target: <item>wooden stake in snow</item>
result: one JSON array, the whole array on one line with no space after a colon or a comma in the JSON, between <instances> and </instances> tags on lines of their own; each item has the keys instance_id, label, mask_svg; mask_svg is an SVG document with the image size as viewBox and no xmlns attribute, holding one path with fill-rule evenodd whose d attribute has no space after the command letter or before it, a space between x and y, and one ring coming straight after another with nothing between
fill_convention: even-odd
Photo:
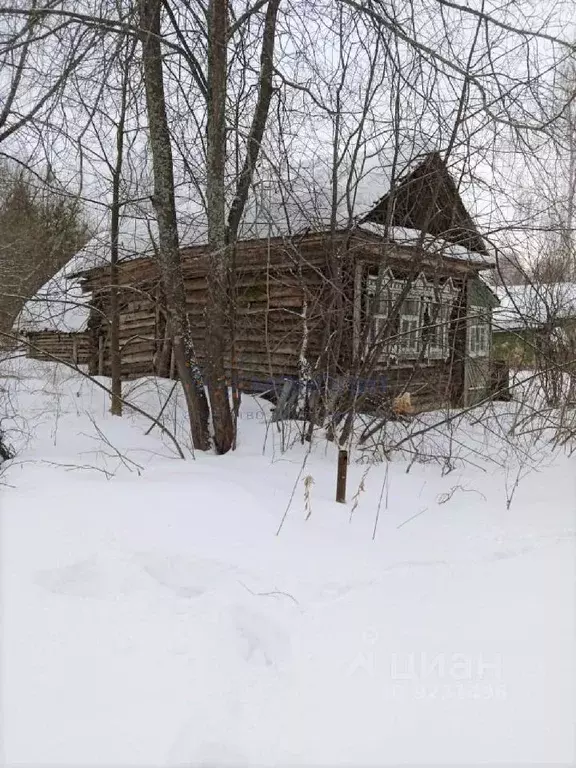
<instances>
[{"instance_id":1,"label":"wooden stake in snow","mask_svg":"<svg viewBox=\"0 0 576 768\"><path fill-rule=\"evenodd\" d=\"M340 503L346 503L347 470L348 464L348 452L345 450L339 450L338 457L337 478L336 497L336 501Z\"/></svg>"}]
</instances>

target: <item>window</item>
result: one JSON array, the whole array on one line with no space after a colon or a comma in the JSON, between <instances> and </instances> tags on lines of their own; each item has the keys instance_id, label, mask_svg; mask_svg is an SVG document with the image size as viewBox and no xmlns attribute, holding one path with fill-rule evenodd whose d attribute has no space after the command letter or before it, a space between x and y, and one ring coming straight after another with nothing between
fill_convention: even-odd
<instances>
[{"instance_id":1,"label":"window","mask_svg":"<svg viewBox=\"0 0 576 768\"><path fill-rule=\"evenodd\" d=\"M452 296L443 298L441 302L435 297L426 301L423 319L423 334L426 345L426 353L428 358L433 359L439 359L447 357L449 353L449 332L452 310Z\"/></svg>"},{"instance_id":2,"label":"window","mask_svg":"<svg viewBox=\"0 0 576 768\"><path fill-rule=\"evenodd\" d=\"M417 357L420 352L421 322L420 318L422 303L420 298L408 298L402 302L400 310L400 318L396 346L399 356L406 357Z\"/></svg>"},{"instance_id":3,"label":"window","mask_svg":"<svg viewBox=\"0 0 576 768\"><path fill-rule=\"evenodd\" d=\"M367 354L369 349L377 345L379 358L390 353L390 337L396 334L396 330L390 325L396 325L397 319L390 321L390 314L394 304L394 294L392 290L393 279L391 272L387 271L379 277L375 275L368 275L366 311L371 322L367 342Z\"/></svg>"},{"instance_id":4,"label":"window","mask_svg":"<svg viewBox=\"0 0 576 768\"><path fill-rule=\"evenodd\" d=\"M408 292L405 280L395 279L389 269L379 275L368 275L366 305L366 311L371 323L366 352L378 345L378 356L402 359L438 359L447 357L449 350L449 331L453 302L458 293L450 279L441 286L428 282L423 274L411 281ZM403 301L398 307L401 296Z\"/></svg>"},{"instance_id":5,"label":"window","mask_svg":"<svg viewBox=\"0 0 576 768\"><path fill-rule=\"evenodd\" d=\"M485 357L489 355L490 337L490 326L488 312L485 307L473 306L470 309L470 314L468 322L468 352L471 357Z\"/></svg>"}]
</instances>

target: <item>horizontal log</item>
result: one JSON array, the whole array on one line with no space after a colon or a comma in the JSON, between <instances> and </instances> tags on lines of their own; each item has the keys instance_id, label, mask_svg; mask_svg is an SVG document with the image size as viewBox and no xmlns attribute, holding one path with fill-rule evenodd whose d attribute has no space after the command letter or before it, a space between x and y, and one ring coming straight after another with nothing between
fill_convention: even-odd
<instances>
[{"instance_id":1,"label":"horizontal log","mask_svg":"<svg viewBox=\"0 0 576 768\"><path fill-rule=\"evenodd\" d=\"M126 333L134 331L155 333L158 324L154 316L147 316L149 317L135 320L129 317L120 316L120 320L119 325L121 333Z\"/></svg>"}]
</instances>

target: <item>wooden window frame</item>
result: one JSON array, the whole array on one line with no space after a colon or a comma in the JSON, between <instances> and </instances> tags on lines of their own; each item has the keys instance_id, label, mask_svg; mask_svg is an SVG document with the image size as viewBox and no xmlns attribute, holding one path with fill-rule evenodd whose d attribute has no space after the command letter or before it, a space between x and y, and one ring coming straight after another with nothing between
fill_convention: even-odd
<instances>
[{"instance_id":1,"label":"wooden window frame","mask_svg":"<svg viewBox=\"0 0 576 768\"><path fill-rule=\"evenodd\" d=\"M467 325L467 334L468 340L467 347L468 355L473 359L486 358L490 357L490 329L489 310L486 306L474 305L470 307Z\"/></svg>"},{"instance_id":2,"label":"wooden window frame","mask_svg":"<svg viewBox=\"0 0 576 768\"><path fill-rule=\"evenodd\" d=\"M424 360L432 361L447 358L450 352L449 341L449 332L453 308L458 292L450 277L441 288L429 282L422 272L413 281L397 312L397 322L396 339L390 343L386 343L384 339L379 340L381 327L388 323L390 309L395 306L400 296L406 290L406 279L396 279L391 270L387 269L382 275L368 274L365 292L365 305L369 321L372 325L367 335L365 355L374 343L383 345L379 358L394 358L399 361L416 359L422 356ZM426 326L424 320L426 308L434 304L439 305L439 315L434 321L434 343L424 348ZM376 286L379 278L381 282L378 311L374 311L371 304L376 293ZM409 308L409 302L416 302L416 307ZM382 311L383 302L385 302L386 311ZM439 336L442 342L437 343Z\"/></svg>"}]
</instances>

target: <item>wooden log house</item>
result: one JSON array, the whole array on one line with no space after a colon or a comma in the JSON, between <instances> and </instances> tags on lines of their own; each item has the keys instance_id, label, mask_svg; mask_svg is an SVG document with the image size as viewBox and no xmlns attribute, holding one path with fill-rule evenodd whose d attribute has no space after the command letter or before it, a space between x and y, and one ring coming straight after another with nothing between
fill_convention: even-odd
<instances>
[{"instance_id":1,"label":"wooden log house","mask_svg":"<svg viewBox=\"0 0 576 768\"><path fill-rule=\"evenodd\" d=\"M484 287L478 273L495 266L439 153L429 155L397 184L393 195L388 193L352 227L332 232L328 229L240 241L235 245L228 369L237 371L242 391L260 392L281 386L284 379L325 381L326 375L346 378L353 373L356 387L371 388L371 398L387 400L407 393L416 408L430 408L447 404L464 405L484 398L490 390L490 318L493 294ZM162 287L155 255L142 254L119 263L121 372L124 379L150 375L175 376ZM110 267L104 265L75 274L89 300L89 317L85 333L89 344L90 373L110 376L109 333ZM183 248L181 254L187 304L195 349L201 368L206 360L206 331L208 251L206 244ZM340 330L337 348L332 344L335 326ZM338 287L334 288L334 263L338 263ZM369 368L362 363L376 350Z\"/></svg>"},{"instance_id":2,"label":"wooden log house","mask_svg":"<svg viewBox=\"0 0 576 768\"><path fill-rule=\"evenodd\" d=\"M87 297L83 294L78 281L69 279L75 263L85 263L85 259L78 259L78 253L73 260L58 272L26 303L17 318L12 330L14 336L22 340L26 349L27 356L34 359L81 365L88 364L92 355L89 338L85 331L85 326L90 314L87 304Z\"/></svg>"},{"instance_id":3,"label":"wooden log house","mask_svg":"<svg viewBox=\"0 0 576 768\"><path fill-rule=\"evenodd\" d=\"M92 351L88 334L80 331L74 331L64 332L52 329L25 331L25 341L27 348L27 356L34 359L56 362L71 363L75 365L88 365L92 357Z\"/></svg>"}]
</instances>

